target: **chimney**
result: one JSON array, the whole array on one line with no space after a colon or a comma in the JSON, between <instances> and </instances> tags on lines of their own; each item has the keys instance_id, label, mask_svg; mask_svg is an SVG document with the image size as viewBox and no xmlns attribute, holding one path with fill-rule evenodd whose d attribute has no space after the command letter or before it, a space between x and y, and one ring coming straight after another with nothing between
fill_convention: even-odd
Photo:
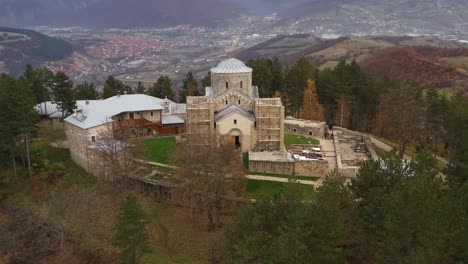
<instances>
[{"instance_id":1,"label":"chimney","mask_svg":"<svg viewBox=\"0 0 468 264\"><path fill-rule=\"evenodd\" d=\"M127 91L124 91L124 95L127 95Z\"/></svg>"},{"instance_id":2,"label":"chimney","mask_svg":"<svg viewBox=\"0 0 468 264\"><path fill-rule=\"evenodd\" d=\"M87 105L89 105L89 100L86 100L85 103Z\"/></svg>"},{"instance_id":3,"label":"chimney","mask_svg":"<svg viewBox=\"0 0 468 264\"><path fill-rule=\"evenodd\" d=\"M121 93L119 90L117 93L117 97L120 97Z\"/></svg>"}]
</instances>

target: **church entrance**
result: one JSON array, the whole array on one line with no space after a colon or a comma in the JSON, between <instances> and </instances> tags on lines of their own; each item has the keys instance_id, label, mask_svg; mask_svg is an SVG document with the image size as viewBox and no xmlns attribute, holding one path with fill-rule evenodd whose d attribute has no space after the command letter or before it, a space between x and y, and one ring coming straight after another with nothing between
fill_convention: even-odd
<instances>
[{"instance_id":1,"label":"church entrance","mask_svg":"<svg viewBox=\"0 0 468 264\"><path fill-rule=\"evenodd\" d=\"M232 141L232 142L237 149L241 147L241 145L240 136L233 136L231 137Z\"/></svg>"}]
</instances>

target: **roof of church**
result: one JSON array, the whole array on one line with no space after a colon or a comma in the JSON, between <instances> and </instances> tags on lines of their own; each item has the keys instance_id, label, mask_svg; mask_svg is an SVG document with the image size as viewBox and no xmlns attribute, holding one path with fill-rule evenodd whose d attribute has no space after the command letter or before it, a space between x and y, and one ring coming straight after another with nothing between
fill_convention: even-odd
<instances>
[{"instance_id":1,"label":"roof of church","mask_svg":"<svg viewBox=\"0 0 468 264\"><path fill-rule=\"evenodd\" d=\"M219 63L217 67L212 68L211 71L213 73L249 73L253 71L253 69L249 67L246 66L243 62L239 60L234 58L230 58L223 61Z\"/></svg>"},{"instance_id":2,"label":"roof of church","mask_svg":"<svg viewBox=\"0 0 468 264\"><path fill-rule=\"evenodd\" d=\"M215 114L215 121L218 121L236 112L252 120L253 121L255 121L255 115L252 113L236 105L231 105L227 107Z\"/></svg>"}]
</instances>

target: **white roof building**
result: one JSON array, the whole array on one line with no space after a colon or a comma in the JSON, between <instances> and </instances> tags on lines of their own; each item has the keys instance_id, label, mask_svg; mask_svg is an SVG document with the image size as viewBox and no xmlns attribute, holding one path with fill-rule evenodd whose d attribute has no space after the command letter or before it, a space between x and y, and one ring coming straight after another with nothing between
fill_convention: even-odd
<instances>
[{"instance_id":1,"label":"white roof building","mask_svg":"<svg viewBox=\"0 0 468 264\"><path fill-rule=\"evenodd\" d=\"M38 104L34 107L37 113L42 116L47 116L47 118L51 118L51 119L67 117L68 115L67 113L63 114L62 113L58 108L58 106L55 102L51 101L48 101ZM77 100L76 103L77 109L82 109L82 108L100 101L101 100Z\"/></svg>"},{"instance_id":2,"label":"white roof building","mask_svg":"<svg viewBox=\"0 0 468 264\"><path fill-rule=\"evenodd\" d=\"M184 119L179 116L180 115L185 114L185 104L178 104L168 99L162 99L142 94L126 94L122 95L118 95L102 100L94 102L84 106L84 108L80 103L76 112L65 119L65 121L83 129L87 129L103 125L108 123L113 122L112 117L116 116L123 113L131 112L162 111L163 117L162 123L164 126L166 120L167 124L181 124L185 123Z\"/></svg>"}]
</instances>

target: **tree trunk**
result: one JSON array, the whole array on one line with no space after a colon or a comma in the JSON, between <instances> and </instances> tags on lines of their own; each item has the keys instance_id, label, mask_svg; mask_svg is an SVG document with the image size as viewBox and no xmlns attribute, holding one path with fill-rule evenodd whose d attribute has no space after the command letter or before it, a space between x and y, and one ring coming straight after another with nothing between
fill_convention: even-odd
<instances>
[{"instance_id":1,"label":"tree trunk","mask_svg":"<svg viewBox=\"0 0 468 264\"><path fill-rule=\"evenodd\" d=\"M17 172L15 157L15 153L13 149L11 149L11 153L12 163L14 171L14 179L16 183L17 181L17 177L18 179Z\"/></svg>"},{"instance_id":2,"label":"tree trunk","mask_svg":"<svg viewBox=\"0 0 468 264\"><path fill-rule=\"evenodd\" d=\"M26 143L26 154L27 158L28 170L30 178L31 181L32 179L32 172L30 156L29 143L29 136L27 133L25 137Z\"/></svg>"}]
</instances>

